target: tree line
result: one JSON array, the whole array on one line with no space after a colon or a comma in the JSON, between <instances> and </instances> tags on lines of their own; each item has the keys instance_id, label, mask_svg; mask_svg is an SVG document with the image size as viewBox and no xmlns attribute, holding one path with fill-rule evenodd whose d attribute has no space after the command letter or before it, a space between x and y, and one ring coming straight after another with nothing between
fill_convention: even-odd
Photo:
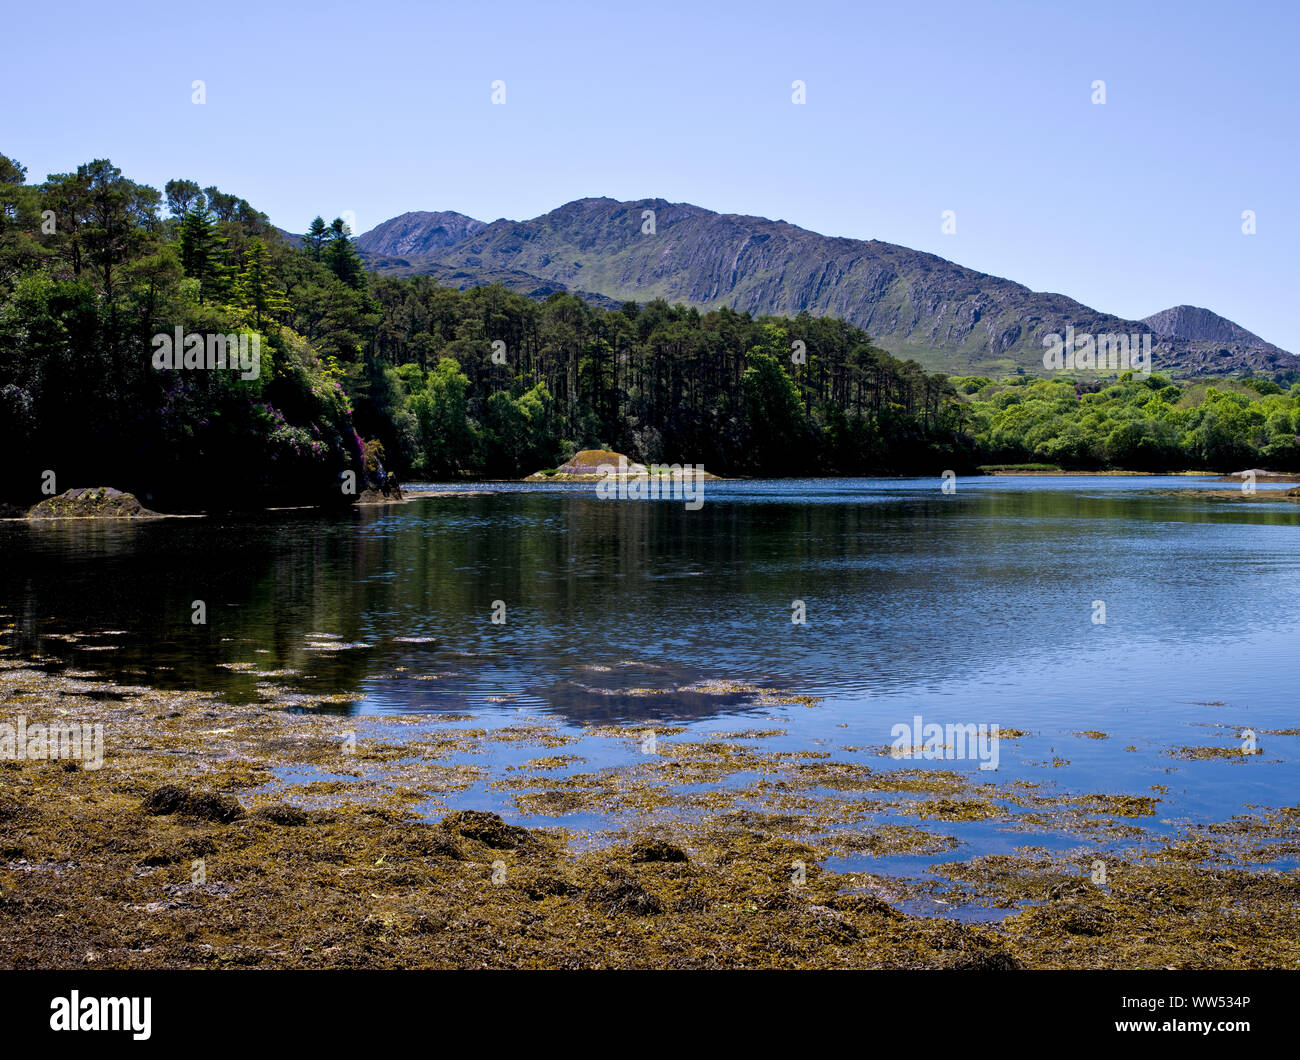
<instances>
[{"instance_id":1,"label":"tree line","mask_svg":"<svg viewBox=\"0 0 1300 1060\"><path fill-rule=\"evenodd\" d=\"M949 379L877 348L860 328L830 317L763 317L649 301L609 309L563 293L539 301L495 285L459 290L423 277L397 279L369 273L345 222L317 217L302 237L287 236L242 197L186 179L171 180L162 191L132 181L105 159L30 184L21 164L0 155L0 441L5 457L0 493L13 502L36 500L53 475L59 487L114 484L161 508L210 510L345 499L347 471L361 488L390 473L406 478L516 477L556 465L581 448L614 449L642 462L697 463L722 476L921 474L971 470L981 462L1042 460L1082 467L1161 467L1249 463L1296 464L1296 392L1233 387L1208 393L1158 379L1101 386L1058 380ZM258 335L262 354L258 373L156 369L150 358L152 337L179 328L191 335Z\"/></svg>"},{"instance_id":2,"label":"tree line","mask_svg":"<svg viewBox=\"0 0 1300 1060\"><path fill-rule=\"evenodd\" d=\"M1285 388L1273 379L1253 378L1173 382L1157 373L1145 378L1130 372L1115 381L1017 378L1000 382L986 377L957 378L952 381L969 402L969 428L988 462L1044 462L1070 469L1093 470L1116 468L1139 471L1196 470L1234 471L1255 468L1300 473L1300 382Z\"/></svg>"},{"instance_id":3,"label":"tree line","mask_svg":"<svg viewBox=\"0 0 1300 1060\"><path fill-rule=\"evenodd\" d=\"M516 476L558 464L580 448L614 448L642 461L697 462L722 475L840 474L929 470L973 457L961 402L949 382L875 348L863 331L838 320L755 318L728 310L707 312L657 301L607 310L562 293L539 302L495 285L461 291L422 278L394 279L368 273L344 221L316 218L303 237L287 237L243 198L187 179L169 180L162 192L131 180L105 159L33 184L20 164L0 155L0 439L7 455L3 491L9 499L30 499L52 471L61 487L112 483L164 506L217 508L318 500L337 494L341 472L427 477ZM264 354L257 378L212 371L158 371L149 359L151 337L178 328L197 334L256 333Z\"/></svg>"}]
</instances>

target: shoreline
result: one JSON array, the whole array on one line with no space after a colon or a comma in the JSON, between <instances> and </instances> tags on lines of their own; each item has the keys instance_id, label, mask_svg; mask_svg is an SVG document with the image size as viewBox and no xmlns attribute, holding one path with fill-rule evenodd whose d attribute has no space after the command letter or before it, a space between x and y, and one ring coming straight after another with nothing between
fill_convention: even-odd
<instances>
[{"instance_id":1,"label":"shoreline","mask_svg":"<svg viewBox=\"0 0 1300 1060\"><path fill-rule=\"evenodd\" d=\"M836 760L824 752L764 751L760 731L688 739L680 728L659 727L660 749L635 766L556 776L566 738L549 719L527 718L493 730L456 726L467 717L354 717L294 712L283 690L268 683L260 706L230 706L215 694L108 685L75 671L54 676L0 653L0 696L31 725L94 716L106 732L102 769L67 761L0 761L0 966L11 968L351 967L500 968L975 968L1294 967L1300 960L1300 873L1264 867L1293 853L1300 808L1265 810L1107 853L1097 840L1130 841L1159 809L1161 798L1100 794L1052 797L1021 784L989 785L944 768L912 769L883 757L877 767ZM944 823L1005 817L1070 837L1075 848L1053 854L1038 846L935 863L927 880L871 871L831 872L824 863L847 854L938 856L957 847ZM482 771L457 757L501 743L536 748L537 758L493 781L523 813L555 824L528 828L453 804ZM611 814L612 827L591 831L565 823L571 812ZM602 726L592 733L616 741L637 741L643 726ZM753 773L761 780L735 792L722 785L729 776ZM985 910L978 918L936 915L944 907ZM310 770L321 779L288 785L284 773ZM1098 857L1106 860L1106 883L1093 883ZM865 810L887 813L887 819L868 826ZM775 701L812 707L806 696Z\"/></svg>"},{"instance_id":2,"label":"shoreline","mask_svg":"<svg viewBox=\"0 0 1300 1060\"><path fill-rule=\"evenodd\" d=\"M563 486L599 484L604 479L593 475L538 475L519 479L485 479L411 482L404 487L401 496L366 500L360 498L348 505L324 504L273 505L219 512L162 512L146 509L130 514L108 512L87 514L31 515L39 502L21 515L0 514L0 523L109 522L129 522L165 519L198 519L237 515L302 511L341 512L355 509L403 505L417 499L484 495L494 491L474 487L509 485L534 487L550 485ZM1027 469L997 467L958 477L982 478L987 477L1178 477L1210 480L1226 484L1243 484L1241 473L1223 474L1211 471L1176 471L1154 472L1117 469L1096 471ZM785 478L696 476L691 481L722 483L805 481L832 482L866 479L899 480L940 477L934 475L877 474L845 476L804 476ZM1258 472L1254 483L1268 485L1300 484L1300 474ZM0 511L22 510L20 505L0 505Z\"/></svg>"},{"instance_id":3,"label":"shoreline","mask_svg":"<svg viewBox=\"0 0 1300 1060\"><path fill-rule=\"evenodd\" d=\"M150 522L161 519L202 519L219 518L229 515L252 515L293 512L345 512L357 509L369 509L404 505L416 500L434 497L459 497L484 495L491 491L470 489L457 490L408 490L401 498L385 498L381 500L359 500L350 505L334 506L321 504L272 506L215 514L210 512L178 513L150 512L146 515L66 515L33 517L29 515L15 516L0 516L0 523L21 523L29 525L76 522L115 523Z\"/></svg>"}]
</instances>

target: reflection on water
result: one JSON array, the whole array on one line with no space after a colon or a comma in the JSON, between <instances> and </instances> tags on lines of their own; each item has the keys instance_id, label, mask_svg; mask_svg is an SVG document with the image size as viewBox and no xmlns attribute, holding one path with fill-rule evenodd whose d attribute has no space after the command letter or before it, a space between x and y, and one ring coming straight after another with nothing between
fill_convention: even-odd
<instances>
[{"instance_id":1,"label":"reflection on water","mask_svg":"<svg viewBox=\"0 0 1300 1060\"><path fill-rule=\"evenodd\" d=\"M1239 728L1294 729L1296 624L1300 609L1300 506L1281 498L1240 503L1200 495L1206 484L1183 478L962 479L954 496L942 495L936 479L710 483L699 512L675 502L599 502L590 488L501 486L479 496L427 496L396 508L126 524L0 524L0 611L15 627L5 642L22 654L135 683L216 690L252 705L259 682L285 686L309 705L351 713L462 712L513 718L519 708L566 722L684 723L709 732L756 715L789 730L781 745L881 747L899 721L996 723L1034 733L1003 750L1001 776L1044 778L1045 761L1069 760L1069 771L1047 776L1077 790L1147 791L1154 783L1171 786L1167 804L1184 814L1226 817L1247 803L1294 802L1298 736L1264 737L1264 764L1174 763L1161 750L1233 738ZM820 706L760 704L737 683L824 698ZM207 625L190 622L195 600L206 604ZM790 622L795 600L807 606L806 625ZM1084 729L1105 731L1108 740L1078 740ZM505 603L505 624L492 624L495 601ZM1098 600L1105 604L1106 624L1093 622Z\"/></svg>"}]
</instances>

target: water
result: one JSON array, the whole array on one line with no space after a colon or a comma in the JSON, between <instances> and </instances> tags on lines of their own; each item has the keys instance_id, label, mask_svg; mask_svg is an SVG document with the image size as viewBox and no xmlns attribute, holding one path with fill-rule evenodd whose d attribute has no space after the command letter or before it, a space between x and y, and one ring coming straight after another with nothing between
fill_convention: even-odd
<instances>
[{"instance_id":1,"label":"water","mask_svg":"<svg viewBox=\"0 0 1300 1060\"><path fill-rule=\"evenodd\" d=\"M1241 502L1203 495L1225 486L1179 477L1000 477L959 480L954 495L941 494L937 480L822 480L710 483L698 512L676 502L599 501L590 487L488 485L484 495L438 497L431 486L409 505L336 514L288 512L241 518L108 524L0 524L0 612L17 627L4 640L18 654L132 683L215 690L255 710L258 682L285 684L306 708L365 714L473 713L475 726L513 724L524 714L551 718L569 733L593 723L686 725L685 740L724 730L778 726L788 735L761 741L763 749L802 748L891 769L877 753L900 722L992 723L1034 734L1001 742L996 774L967 759L932 764L1001 783L1023 777L1060 791L1144 794L1165 785L1154 831L1189 821L1222 821L1252 806L1294 805L1300 785L1300 735L1260 735L1264 754L1235 762L1176 760L1166 752L1183 746L1237 746L1240 731L1297 727L1296 649L1300 596L1300 506L1281 497ZM944 822L940 828L964 842L956 857L1010 849L1027 836ZM699 682L740 682L823 699L819 706L758 704L743 690L720 695L689 688ZM620 742L588 738L570 747L591 771L635 758ZM480 784L455 804L512 812L508 797ZM492 755L496 770L540 753L509 745ZM206 605L207 625L190 622L195 600ZM804 601L806 624L792 624L794 601ZM505 624L491 622L497 600L505 604Z\"/></svg>"}]
</instances>

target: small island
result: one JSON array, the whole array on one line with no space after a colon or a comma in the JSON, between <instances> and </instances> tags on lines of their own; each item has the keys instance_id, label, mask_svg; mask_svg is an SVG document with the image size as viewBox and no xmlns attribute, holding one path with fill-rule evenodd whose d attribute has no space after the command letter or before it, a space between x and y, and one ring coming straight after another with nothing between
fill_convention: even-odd
<instances>
[{"instance_id":1,"label":"small island","mask_svg":"<svg viewBox=\"0 0 1300 1060\"><path fill-rule=\"evenodd\" d=\"M611 450L591 449L580 451L558 468L536 472L526 477L524 482L599 482L611 476L622 478L648 478L675 481L722 481L721 477L705 471L702 466L692 465L654 463L646 465L631 460L626 456Z\"/></svg>"}]
</instances>

